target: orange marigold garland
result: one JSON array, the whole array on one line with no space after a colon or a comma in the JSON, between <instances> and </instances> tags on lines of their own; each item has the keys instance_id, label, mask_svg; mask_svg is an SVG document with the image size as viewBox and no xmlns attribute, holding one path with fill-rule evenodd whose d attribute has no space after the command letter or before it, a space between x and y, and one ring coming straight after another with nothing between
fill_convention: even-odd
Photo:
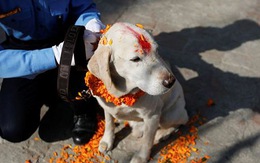
<instances>
[{"instance_id":1,"label":"orange marigold garland","mask_svg":"<svg viewBox=\"0 0 260 163\"><path fill-rule=\"evenodd\" d=\"M85 78L85 82L86 84L89 88L92 91L93 95L99 96L105 99L107 103L108 102L111 102L117 106L122 105L123 103L129 106L133 106L137 99L143 95L144 95L144 92L140 90L137 93L133 94L128 94L118 98L116 97L115 97L108 92L103 82L99 79L89 72L87 72Z\"/></svg>"}]
</instances>

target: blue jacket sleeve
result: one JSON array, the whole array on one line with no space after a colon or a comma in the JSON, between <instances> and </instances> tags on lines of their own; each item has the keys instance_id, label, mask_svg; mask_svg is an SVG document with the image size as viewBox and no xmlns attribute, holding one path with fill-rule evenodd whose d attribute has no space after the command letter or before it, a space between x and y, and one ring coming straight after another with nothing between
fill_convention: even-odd
<instances>
[{"instance_id":1,"label":"blue jacket sleeve","mask_svg":"<svg viewBox=\"0 0 260 163\"><path fill-rule=\"evenodd\" d=\"M0 44L0 78L24 77L29 78L27 77L32 77L43 72L57 67L54 54L52 48L48 48L35 50L21 50L3 49ZM85 26L89 20L95 18L99 19L100 15L95 5L92 0L70 0L70 16L76 18L73 20L76 20L75 25L81 25Z\"/></svg>"},{"instance_id":2,"label":"blue jacket sleeve","mask_svg":"<svg viewBox=\"0 0 260 163\"><path fill-rule=\"evenodd\" d=\"M72 0L72 13L76 16L78 17L76 23L75 21L75 25L80 25L84 26L88 23L87 22L94 18L99 19L100 19L100 14L96 7L95 3L92 2L94 1L80 0Z\"/></svg>"},{"instance_id":3,"label":"blue jacket sleeve","mask_svg":"<svg viewBox=\"0 0 260 163\"><path fill-rule=\"evenodd\" d=\"M0 46L0 78L24 77L26 77L30 75L35 75L43 72L57 67L55 59L52 48L48 48L39 50L20 50L2 49Z\"/></svg>"}]
</instances>

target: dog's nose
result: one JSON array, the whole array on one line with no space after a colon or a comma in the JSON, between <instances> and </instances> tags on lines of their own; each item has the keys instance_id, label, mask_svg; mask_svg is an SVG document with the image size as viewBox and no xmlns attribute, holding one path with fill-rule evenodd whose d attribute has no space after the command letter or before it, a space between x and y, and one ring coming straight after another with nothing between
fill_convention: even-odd
<instances>
[{"instance_id":1,"label":"dog's nose","mask_svg":"<svg viewBox=\"0 0 260 163\"><path fill-rule=\"evenodd\" d=\"M171 88L173 85L176 79L175 78L173 75L169 75L169 77L168 78L163 80L162 84L167 88Z\"/></svg>"}]
</instances>

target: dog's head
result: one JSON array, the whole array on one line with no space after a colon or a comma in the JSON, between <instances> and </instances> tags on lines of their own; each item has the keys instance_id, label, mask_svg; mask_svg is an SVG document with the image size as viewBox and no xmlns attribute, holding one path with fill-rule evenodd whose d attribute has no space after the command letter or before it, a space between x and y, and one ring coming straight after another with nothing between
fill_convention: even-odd
<instances>
[{"instance_id":1,"label":"dog's head","mask_svg":"<svg viewBox=\"0 0 260 163\"><path fill-rule=\"evenodd\" d=\"M157 53L157 48L158 46L151 35L145 30L129 23L116 23L103 35L100 42L108 42L105 44L99 43L98 47L88 64L88 68L90 72L103 81L108 91L115 96L118 97L122 96L138 88L151 95L157 95L165 93L171 88L174 83L175 79L170 69Z\"/></svg>"}]
</instances>

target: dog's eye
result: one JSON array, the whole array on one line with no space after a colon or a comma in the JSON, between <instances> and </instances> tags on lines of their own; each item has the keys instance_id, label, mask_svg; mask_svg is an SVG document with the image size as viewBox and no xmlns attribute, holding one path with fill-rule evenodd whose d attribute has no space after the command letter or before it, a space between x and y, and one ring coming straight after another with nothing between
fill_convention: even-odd
<instances>
[{"instance_id":1,"label":"dog's eye","mask_svg":"<svg viewBox=\"0 0 260 163\"><path fill-rule=\"evenodd\" d=\"M142 60L137 56L131 59L129 60L133 62L138 62Z\"/></svg>"}]
</instances>

